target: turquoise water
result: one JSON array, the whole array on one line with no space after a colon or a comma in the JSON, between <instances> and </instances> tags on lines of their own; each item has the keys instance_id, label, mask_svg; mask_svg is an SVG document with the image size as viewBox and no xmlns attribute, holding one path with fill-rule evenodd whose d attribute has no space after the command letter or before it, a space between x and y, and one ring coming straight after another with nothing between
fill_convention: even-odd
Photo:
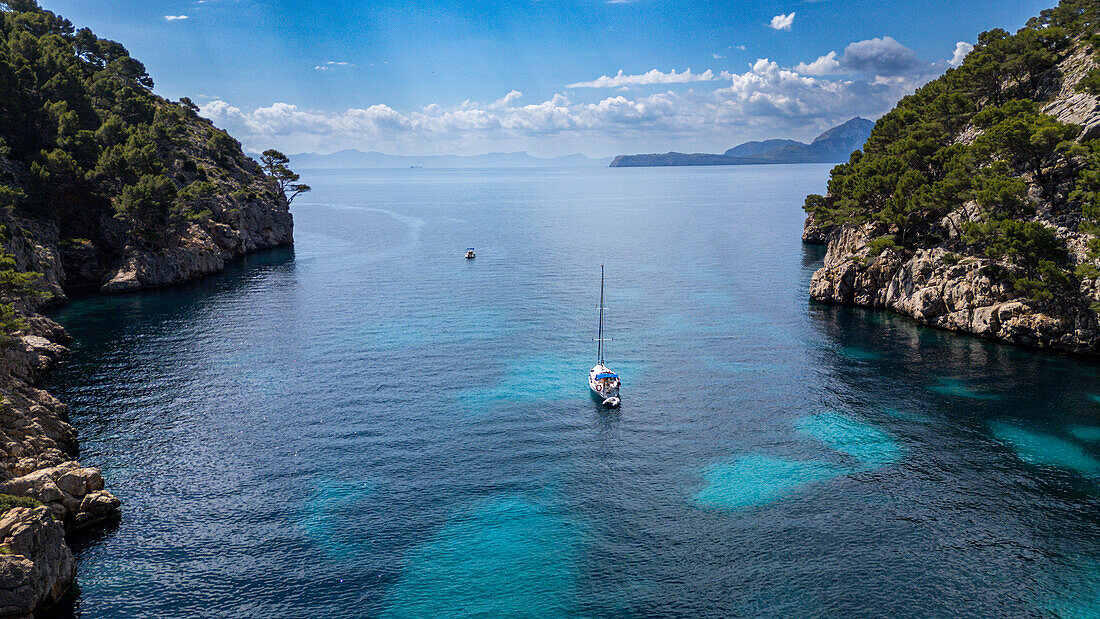
<instances>
[{"instance_id":1,"label":"turquoise water","mask_svg":"<svg viewBox=\"0 0 1100 619\"><path fill-rule=\"evenodd\" d=\"M1031 464L1073 471L1085 478L1100 481L1100 459L1090 454L1086 448L1073 440L1027 430L1012 424L993 421L990 425L994 437L1004 442L1024 461ZM1080 434L1074 433L1071 427L1071 434ZM1084 439L1089 440L1087 434Z\"/></svg>"},{"instance_id":2,"label":"turquoise water","mask_svg":"<svg viewBox=\"0 0 1100 619\"><path fill-rule=\"evenodd\" d=\"M413 548L407 560L408 566L394 586L383 613L383 617L454 617L496 615L512 617L579 616L576 594L576 554L581 543L577 533L567 521L524 497L504 495L456 515L431 538Z\"/></svg>"},{"instance_id":3,"label":"turquoise water","mask_svg":"<svg viewBox=\"0 0 1100 619\"><path fill-rule=\"evenodd\" d=\"M820 441L835 450L849 455L864 465L870 467L884 466L898 461L902 455L902 448L894 438L874 425L851 417L831 412L808 416L796 422L795 427L803 433Z\"/></svg>"},{"instance_id":4,"label":"turquoise water","mask_svg":"<svg viewBox=\"0 0 1100 619\"><path fill-rule=\"evenodd\" d=\"M1100 365L1084 359L1041 354L924 328L891 314L809 303L808 283L824 252L800 243L803 196L824 190L829 165L662 169L313 171L303 179L316 189L294 203L296 247L253 255L217 276L169 289L78 299L55 315L77 337L73 353L49 386L70 405L85 465L103 467L109 486L124 502L122 520L110 530L76 540L80 590L57 613L83 616L358 617L1037 616L1095 616L1100 550ZM585 380L593 359L600 262L607 266L608 364L623 376L623 408L605 411L590 398ZM479 253L473 262L461 257L471 244Z\"/></svg>"},{"instance_id":5,"label":"turquoise water","mask_svg":"<svg viewBox=\"0 0 1100 619\"><path fill-rule=\"evenodd\" d=\"M751 455L741 457L731 462L721 463L708 467L702 474L705 484L694 497L694 503L699 506L730 509L735 510L767 504L813 484L850 473L853 469L821 462L785 460L763 455Z\"/></svg>"}]
</instances>

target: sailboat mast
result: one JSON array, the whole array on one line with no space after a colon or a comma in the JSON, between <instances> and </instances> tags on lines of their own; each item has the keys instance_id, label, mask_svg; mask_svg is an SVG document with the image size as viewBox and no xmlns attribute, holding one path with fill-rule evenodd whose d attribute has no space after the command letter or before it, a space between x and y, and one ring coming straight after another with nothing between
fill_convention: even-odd
<instances>
[{"instance_id":1,"label":"sailboat mast","mask_svg":"<svg viewBox=\"0 0 1100 619\"><path fill-rule=\"evenodd\" d=\"M603 322L604 300L604 265L601 264L601 287L599 309L598 353L598 363L603 364L603 359L602 349L603 343Z\"/></svg>"}]
</instances>

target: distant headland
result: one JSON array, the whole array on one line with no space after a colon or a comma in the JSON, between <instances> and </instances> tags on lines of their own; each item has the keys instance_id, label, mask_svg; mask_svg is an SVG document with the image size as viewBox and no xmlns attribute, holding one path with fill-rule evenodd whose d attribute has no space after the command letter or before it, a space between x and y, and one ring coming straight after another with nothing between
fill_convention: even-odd
<instances>
[{"instance_id":1,"label":"distant headland","mask_svg":"<svg viewBox=\"0 0 1100 619\"><path fill-rule=\"evenodd\" d=\"M809 144L787 139L775 139L747 142L734 147L721 154L671 152L662 154L619 155L611 161L610 167L694 166L771 164L786 163L839 163L847 161L852 152L861 148L871 133L875 123L864 118L856 117L821 134Z\"/></svg>"}]
</instances>

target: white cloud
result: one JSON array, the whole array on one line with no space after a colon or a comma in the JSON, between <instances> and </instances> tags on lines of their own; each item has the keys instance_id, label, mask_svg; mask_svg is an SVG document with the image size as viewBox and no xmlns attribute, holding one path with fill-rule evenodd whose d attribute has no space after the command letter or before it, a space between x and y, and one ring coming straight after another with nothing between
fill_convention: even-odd
<instances>
[{"instance_id":1,"label":"white cloud","mask_svg":"<svg viewBox=\"0 0 1100 619\"><path fill-rule=\"evenodd\" d=\"M507 94L493 103L490 107L495 108L501 108L510 106L514 102L523 97L523 93L513 89Z\"/></svg>"},{"instance_id":2,"label":"white cloud","mask_svg":"<svg viewBox=\"0 0 1100 619\"><path fill-rule=\"evenodd\" d=\"M410 154L483 152L505 148L550 148L560 154L575 152L578 143L594 153L608 153L724 150L739 140L783 136L808 137L857 115L876 118L946 65L941 64L904 75L833 77L844 60L833 53L789 69L767 58L756 59L743 73L705 71L701 74L653 71L646 74L607 76L581 84L590 87L626 89L612 93L582 89L576 102L560 92L546 100L527 103L518 89L490 102L465 101L449 106L435 102L412 110L398 110L381 103L334 112L304 109L287 102L276 102L269 106L245 111L222 99L210 100L199 111L256 152L272 146L289 153L309 151L328 152L348 148ZM680 84L692 81L691 88L641 94L629 87L645 84Z\"/></svg>"},{"instance_id":3,"label":"white cloud","mask_svg":"<svg viewBox=\"0 0 1100 619\"><path fill-rule=\"evenodd\" d=\"M890 36L856 42L848 45L843 56L839 61L842 68L849 70L888 76L904 74L927 68L928 64L921 61L914 51L904 46Z\"/></svg>"},{"instance_id":4,"label":"white cloud","mask_svg":"<svg viewBox=\"0 0 1100 619\"><path fill-rule=\"evenodd\" d=\"M711 81L716 78L710 69L700 74L693 74L690 68L680 74L673 70L667 74L655 69L643 74L627 75L621 70L614 76L602 76L594 80L569 84L566 88L615 88L625 86L681 83Z\"/></svg>"},{"instance_id":5,"label":"white cloud","mask_svg":"<svg viewBox=\"0 0 1100 619\"><path fill-rule=\"evenodd\" d=\"M185 20L189 19L189 15L165 15L164 18L165 20L170 21Z\"/></svg>"},{"instance_id":6,"label":"white cloud","mask_svg":"<svg viewBox=\"0 0 1100 619\"><path fill-rule=\"evenodd\" d=\"M884 84L888 82L922 84L947 66L942 62L930 63L922 61L915 52L888 36L850 43L841 56L834 50L810 63L801 62L792 68L801 75L824 76L847 74L865 74L871 76L871 83ZM973 47L961 42L956 46L955 58L947 63L953 66Z\"/></svg>"},{"instance_id":7,"label":"white cloud","mask_svg":"<svg viewBox=\"0 0 1100 619\"><path fill-rule=\"evenodd\" d=\"M965 42L958 42L954 51L953 56L948 62L949 65L955 67L960 66L963 62L965 58L974 48L972 44Z\"/></svg>"},{"instance_id":8,"label":"white cloud","mask_svg":"<svg viewBox=\"0 0 1100 619\"><path fill-rule=\"evenodd\" d=\"M539 148L547 144L559 144L559 154L576 151L576 144L609 152L659 152L680 148L699 150L727 148L741 138L808 137L856 115L874 118L889 110L897 100L918 86L924 74L866 79L824 78L781 67L767 58L753 62L744 73L690 74L710 82L727 81L714 87L633 95L628 91L574 102L560 93L540 102L523 104L523 95L516 89L489 103L466 101L452 107L436 103L403 112L382 103L339 111L317 111L282 102L247 111L219 99L202 105L200 112L256 150L275 147L291 153L309 150L329 152L343 148L411 153L478 152L503 148ZM658 73L649 84L673 74ZM674 73L681 82L688 74ZM838 63L836 55L822 57Z\"/></svg>"},{"instance_id":9,"label":"white cloud","mask_svg":"<svg viewBox=\"0 0 1100 619\"><path fill-rule=\"evenodd\" d=\"M780 14L773 17L770 22L769 27L775 30L780 30L787 31L791 30L796 13L794 12L787 15Z\"/></svg>"},{"instance_id":10,"label":"white cloud","mask_svg":"<svg viewBox=\"0 0 1100 619\"><path fill-rule=\"evenodd\" d=\"M314 67L315 70L324 71L334 70L339 67L343 67L356 66L348 62L340 61L328 61Z\"/></svg>"},{"instance_id":11,"label":"white cloud","mask_svg":"<svg viewBox=\"0 0 1100 619\"><path fill-rule=\"evenodd\" d=\"M800 63L794 67L794 71L801 74L815 76L833 75L841 72L841 68L840 63L837 59L837 54L834 50L810 63Z\"/></svg>"},{"instance_id":12,"label":"white cloud","mask_svg":"<svg viewBox=\"0 0 1100 619\"><path fill-rule=\"evenodd\" d=\"M717 53L712 53L712 57L717 60L723 59L726 57Z\"/></svg>"}]
</instances>

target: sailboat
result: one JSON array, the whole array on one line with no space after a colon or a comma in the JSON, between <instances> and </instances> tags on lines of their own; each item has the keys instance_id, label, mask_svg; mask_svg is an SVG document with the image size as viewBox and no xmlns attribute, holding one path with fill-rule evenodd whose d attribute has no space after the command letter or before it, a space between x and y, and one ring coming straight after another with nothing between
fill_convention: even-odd
<instances>
[{"instance_id":1,"label":"sailboat","mask_svg":"<svg viewBox=\"0 0 1100 619\"><path fill-rule=\"evenodd\" d=\"M604 365L603 350L603 342L608 340L603 337L604 332L603 325L604 299L604 265L601 265L601 287L599 311L598 347L598 362L589 372L589 385L593 395L605 406L613 408L617 407L622 403L619 396L620 380L619 376Z\"/></svg>"}]
</instances>

